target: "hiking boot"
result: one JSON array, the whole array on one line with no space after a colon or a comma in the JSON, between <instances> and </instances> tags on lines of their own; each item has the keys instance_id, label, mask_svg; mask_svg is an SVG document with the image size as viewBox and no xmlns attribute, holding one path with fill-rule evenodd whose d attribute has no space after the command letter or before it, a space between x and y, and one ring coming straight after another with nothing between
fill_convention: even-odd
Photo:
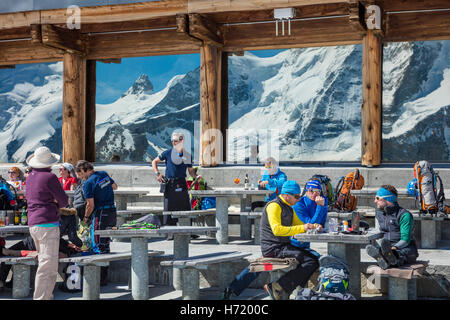
<instances>
[{"instance_id":1,"label":"hiking boot","mask_svg":"<svg viewBox=\"0 0 450 320\"><path fill-rule=\"evenodd\" d=\"M381 252L382 254L385 258L388 263L392 266L397 265L398 261L397 258L393 252L391 248L391 245L389 240L383 238L380 242Z\"/></svg>"},{"instance_id":2,"label":"hiking boot","mask_svg":"<svg viewBox=\"0 0 450 320\"><path fill-rule=\"evenodd\" d=\"M283 300L284 291L280 285L276 282L271 283L267 284L264 287L265 290L271 298L273 300Z\"/></svg>"},{"instance_id":3,"label":"hiking boot","mask_svg":"<svg viewBox=\"0 0 450 320\"><path fill-rule=\"evenodd\" d=\"M226 288L225 288L222 294L221 300L231 300L232 293L232 289L228 287Z\"/></svg>"},{"instance_id":4,"label":"hiking boot","mask_svg":"<svg viewBox=\"0 0 450 320\"><path fill-rule=\"evenodd\" d=\"M384 270L386 270L387 269L389 265L388 263L381 253L381 251L377 248L375 246L368 244L365 249L368 255L374 258L377 262L379 266L380 267Z\"/></svg>"}]
</instances>

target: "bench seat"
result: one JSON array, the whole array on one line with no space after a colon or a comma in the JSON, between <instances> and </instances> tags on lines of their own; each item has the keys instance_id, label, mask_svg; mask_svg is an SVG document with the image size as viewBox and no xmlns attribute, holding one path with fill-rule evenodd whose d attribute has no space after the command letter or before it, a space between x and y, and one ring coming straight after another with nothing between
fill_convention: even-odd
<instances>
[{"instance_id":1,"label":"bench seat","mask_svg":"<svg viewBox=\"0 0 450 320\"><path fill-rule=\"evenodd\" d=\"M199 300L199 291L200 287L199 280L199 270L207 269L208 265L219 264L219 273L218 275L221 289L224 289L234 277L231 271L231 264L252 254L250 253L243 253L235 251L233 252L220 252L181 259L169 261L162 261L160 266L171 266L174 268L178 268L182 270L183 285L182 288L182 296L183 300Z\"/></svg>"},{"instance_id":2,"label":"bench seat","mask_svg":"<svg viewBox=\"0 0 450 320\"><path fill-rule=\"evenodd\" d=\"M425 270L428 265L428 261L418 261L415 263L406 265L396 268L389 268L385 270L376 265L372 265L367 268L367 273L377 275L381 277L388 277L388 292L389 300L417 300L417 283L416 279L422 276Z\"/></svg>"},{"instance_id":3,"label":"bench seat","mask_svg":"<svg viewBox=\"0 0 450 320\"><path fill-rule=\"evenodd\" d=\"M111 261L126 260L131 260L131 252L119 252L121 253L98 254L82 256L78 256L63 258L59 258L59 263L75 263L84 267L83 274L83 300L98 300L100 296L100 267L104 266L108 266ZM1 257L0 261L13 266L13 281L12 298L23 298L29 296L30 286L31 266L38 266L38 261L37 257ZM161 251L148 250L148 256L150 257L162 255L165 252Z\"/></svg>"}]
</instances>

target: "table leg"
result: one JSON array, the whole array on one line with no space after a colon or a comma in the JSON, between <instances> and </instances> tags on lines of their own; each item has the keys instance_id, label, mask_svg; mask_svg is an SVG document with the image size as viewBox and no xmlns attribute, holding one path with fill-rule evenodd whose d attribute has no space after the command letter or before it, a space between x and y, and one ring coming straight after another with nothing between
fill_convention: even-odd
<instances>
[{"instance_id":1,"label":"table leg","mask_svg":"<svg viewBox=\"0 0 450 320\"><path fill-rule=\"evenodd\" d=\"M83 300L100 300L100 266L85 265L83 272Z\"/></svg>"},{"instance_id":2,"label":"table leg","mask_svg":"<svg viewBox=\"0 0 450 320\"><path fill-rule=\"evenodd\" d=\"M261 218L258 217L254 219L254 244L260 245L260 224Z\"/></svg>"},{"instance_id":3,"label":"table leg","mask_svg":"<svg viewBox=\"0 0 450 320\"><path fill-rule=\"evenodd\" d=\"M119 210L127 210L127 196L125 195L115 195L116 209Z\"/></svg>"},{"instance_id":4,"label":"table leg","mask_svg":"<svg viewBox=\"0 0 450 320\"><path fill-rule=\"evenodd\" d=\"M132 256L131 263L132 290L132 296L134 300L148 300L149 296L149 292L148 285L149 281L148 260L148 242L147 238L137 238L133 237L131 240L131 252Z\"/></svg>"},{"instance_id":5,"label":"table leg","mask_svg":"<svg viewBox=\"0 0 450 320\"><path fill-rule=\"evenodd\" d=\"M227 244L228 242L228 212L229 202L227 197L216 197L216 224L220 229L217 231L216 236L217 242L220 244Z\"/></svg>"},{"instance_id":6,"label":"table leg","mask_svg":"<svg viewBox=\"0 0 450 320\"><path fill-rule=\"evenodd\" d=\"M349 292L358 300L361 296L361 281L360 260L361 262L360 244L328 243L328 254L342 259L346 261L349 267L350 274L349 287Z\"/></svg>"},{"instance_id":7,"label":"table leg","mask_svg":"<svg viewBox=\"0 0 450 320\"><path fill-rule=\"evenodd\" d=\"M436 221L432 220L421 220L421 248L426 249L435 249L436 247Z\"/></svg>"},{"instance_id":8,"label":"table leg","mask_svg":"<svg viewBox=\"0 0 450 320\"><path fill-rule=\"evenodd\" d=\"M189 247L190 235L174 234L174 241L173 239L174 248L173 250L174 260L187 258L189 255ZM178 268L173 268L173 285L176 290L182 290L183 284L182 269Z\"/></svg>"},{"instance_id":9,"label":"table leg","mask_svg":"<svg viewBox=\"0 0 450 320\"><path fill-rule=\"evenodd\" d=\"M240 238L243 240L250 240L251 238L251 222L246 215L240 215ZM245 198L241 198L240 201L240 212L244 212L249 211L247 208L251 207L251 200L250 196Z\"/></svg>"}]
</instances>

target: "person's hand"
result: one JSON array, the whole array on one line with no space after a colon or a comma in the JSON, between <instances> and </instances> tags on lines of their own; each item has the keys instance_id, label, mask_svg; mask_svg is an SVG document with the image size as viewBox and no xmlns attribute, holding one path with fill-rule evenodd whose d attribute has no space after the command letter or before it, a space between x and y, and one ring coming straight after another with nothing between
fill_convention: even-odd
<instances>
[{"instance_id":1,"label":"person's hand","mask_svg":"<svg viewBox=\"0 0 450 320\"><path fill-rule=\"evenodd\" d=\"M268 181L260 181L259 183L260 187L265 188L266 188L266 186L268 183Z\"/></svg>"},{"instance_id":2,"label":"person's hand","mask_svg":"<svg viewBox=\"0 0 450 320\"><path fill-rule=\"evenodd\" d=\"M158 182L162 183L163 182L165 178L163 174L159 174L156 178Z\"/></svg>"},{"instance_id":3,"label":"person's hand","mask_svg":"<svg viewBox=\"0 0 450 320\"><path fill-rule=\"evenodd\" d=\"M304 227L305 231L308 230L313 229L315 228L313 224L309 223L305 223L307 224L304 224Z\"/></svg>"},{"instance_id":4,"label":"person's hand","mask_svg":"<svg viewBox=\"0 0 450 320\"><path fill-rule=\"evenodd\" d=\"M203 179L201 175L198 175L194 178L199 181Z\"/></svg>"},{"instance_id":5,"label":"person's hand","mask_svg":"<svg viewBox=\"0 0 450 320\"><path fill-rule=\"evenodd\" d=\"M315 230L316 228L318 232L322 232L322 225L318 224L315 223L314 226Z\"/></svg>"},{"instance_id":6,"label":"person's hand","mask_svg":"<svg viewBox=\"0 0 450 320\"><path fill-rule=\"evenodd\" d=\"M321 196L317 196L315 199L315 201L318 205L323 206L325 205L325 198Z\"/></svg>"},{"instance_id":7,"label":"person's hand","mask_svg":"<svg viewBox=\"0 0 450 320\"><path fill-rule=\"evenodd\" d=\"M398 248L394 246L390 249L393 250L398 250Z\"/></svg>"},{"instance_id":8,"label":"person's hand","mask_svg":"<svg viewBox=\"0 0 450 320\"><path fill-rule=\"evenodd\" d=\"M80 248L74 244L73 243L69 243L68 246L69 248L79 252L80 250L81 252L81 248Z\"/></svg>"}]
</instances>

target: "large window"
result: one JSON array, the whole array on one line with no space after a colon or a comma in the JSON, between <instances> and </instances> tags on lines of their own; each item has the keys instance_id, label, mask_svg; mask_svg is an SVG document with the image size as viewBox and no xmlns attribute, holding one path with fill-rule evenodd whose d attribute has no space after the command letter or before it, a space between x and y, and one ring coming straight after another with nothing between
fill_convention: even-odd
<instances>
[{"instance_id":1,"label":"large window","mask_svg":"<svg viewBox=\"0 0 450 320\"><path fill-rule=\"evenodd\" d=\"M62 62L55 63L18 65L13 69L0 69L0 162L24 162L29 154L33 153L36 148L42 145L48 146L54 153L62 154L62 138L61 134L62 122Z\"/></svg>"},{"instance_id":2,"label":"large window","mask_svg":"<svg viewBox=\"0 0 450 320\"><path fill-rule=\"evenodd\" d=\"M424 42L390 43L384 46L383 60L383 161L403 161L412 162L424 159L431 161L450 161L450 41L427 41Z\"/></svg>"},{"instance_id":3,"label":"large window","mask_svg":"<svg viewBox=\"0 0 450 320\"><path fill-rule=\"evenodd\" d=\"M200 57L199 54L181 55L122 59L121 64L109 64L97 63L96 151L96 162L109 162L110 157L115 154L119 155L122 162L134 162L151 161L162 151L171 146L171 133L176 129L182 130L191 137L191 150L194 150L194 143L198 143L200 131L196 130L194 124L200 120Z\"/></svg>"},{"instance_id":4,"label":"large window","mask_svg":"<svg viewBox=\"0 0 450 320\"><path fill-rule=\"evenodd\" d=\"M250 157L258 145L259 161L272 154L281 161L359 161L361 156L361 85L362 45L355 46L344 46L285 50L272 53L272 57L264 51L246 52L244 56L232 56L229 60L229 128L227 162L242 161Z\"/></svg>"}]
</instances>

